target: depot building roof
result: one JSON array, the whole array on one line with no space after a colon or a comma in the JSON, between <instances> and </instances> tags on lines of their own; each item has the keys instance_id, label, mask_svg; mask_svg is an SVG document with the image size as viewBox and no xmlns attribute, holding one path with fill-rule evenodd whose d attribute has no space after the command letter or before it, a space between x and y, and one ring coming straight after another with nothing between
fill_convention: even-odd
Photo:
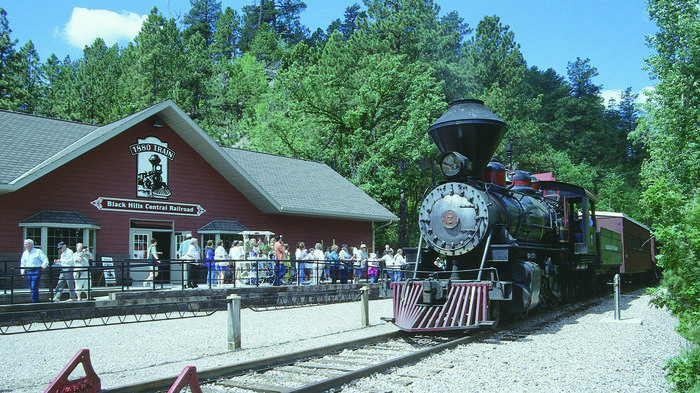
<instances>
[{"instance_id":1,"label":"depot building roof","mask_svg":"<svg viewBox=\"0 0 700 393\"><path fill-rule=\"evenodd\" d=\"M161 119L210 165L217 171L263 213L349 219L363 221L398 221L396 216L353 184L323 163L219 146L171 100L167 100L105 126L96 126L5 111L0 111L0 133L3 137L3 147L0 151L0 194L11 193L35 181L80 155L108 141L115 136L139 123L154 117ZM298 187L298 178L305 179L304 187Z\"/></svg>"}]
</instances>

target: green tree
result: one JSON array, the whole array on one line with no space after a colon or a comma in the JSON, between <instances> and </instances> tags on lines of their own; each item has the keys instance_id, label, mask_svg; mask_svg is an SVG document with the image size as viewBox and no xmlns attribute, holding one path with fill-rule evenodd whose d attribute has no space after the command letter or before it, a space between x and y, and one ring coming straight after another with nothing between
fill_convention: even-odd
<instances>
[{"instance_id":1,"label":"green tree","mask_svg":"<svg viewBox=\"0 0 700 393\"><path fill-rule=\"evenodd\" d=\"M343 36L345 40L349 39L357 29L356 23L359 18L365 19L367 16L366 12L360 11L361 7L356 2L352 5L345 8L343 21L339 18L333 21L328 27L323 37L328 38L334 31L338 31Z\"/></svg>"},{"instance_id":2,"label":"green tree","mask_svg":"<svg viewBox=\"0 0 700 393\"><path fill-rule=\"evenodd\" d=\"M605 154L606 147L601 142L604 137L603 118L604 106L600 95L601 87L593 82L593 78L599 75L597 69L590 64L590 60L578 58L573 62L569 62L567 67L570 89L569 97L566 98L563 104L564 110L563 116L565 120L564 126L560 133L551 142L557 149L569 151L574 160L584 160L589 163L598 162Z\"/></svg>"},{"instance_id":3,"label":"green tree","mask_svg":"<svg viewBox=\"0 0 700 393\"><path fill-rule=\"evenodd\" d=\"M34 114L38 109L39 97L43 96L44 84L44 80L41 69L39 56L31 40L30 40L17 52L16 76L18 84L15 91L11 93L14 98L14 105L13 110Z\"/></svg>"},{"instance_id":4,"label":"green tree","mask_svg":"<svg viewBox=\"0 0 700 393\"><path fill-rule=\"evenodd\" d=\"M497 16L486 16L478 25L474 36L468 40L463 49L464 53L459 68L464 76L464 85L463 98L471 97L483 100L488 107L510 126L504 140L514 140L514 145L520 153L518 159L525 168L533 168L539 161L545 148L538 136L538 124L533 121L532 116L540 108L540 96L532 97L523 94L525 87L525 74L527 67L514 34L507 25L503 25Z\"/></svg>"},{"instance_id":5,"label":"green tree","mask_svg":"<svg viewBox=\"0 0 700 393\"><path fill-rule=\"evenodd\" d=\"M216 29L216 24L219 20L221 16L221 2L213 0L190 0L190 4L191 8L182 20L185 27L182 33L183 41L187 42L194 34L199 33L204 40L206 48L214 42L214 36Z\"/></svg>"},{"instance_id":6,"label":"green tree","mask_svg":"<svg viewBox=\"0 0 700 393\"><path fill-rule=\"evenodd\" d=\"M398 213L401 220L400 244L409 244L409 221L416 215L409 213L409 200L418 201L425 185L417 192L417 184L421 182L420 168L415 162L434 156L436 150L427 137L426 131L432 121L445 109L442 84L432 77L432 72L421 64L408 62L406 56L384 53L365 55L358 39L345 40L337 31L329 39L312 60L301 65L297 62L279 75L275 83L275 100L262 103L258 109L258 125L248 137L252 146L281 154L322 160L381 202L385 203Z\"/></svg>"},{"instance_id":7,"label":"green tree","mask_svg":"<svg viewBox=\"0 0 700 393\"><path fill-rule=\"evenodd\" d=\"M700 130L697 120L700 115L700 93L696 86L700 73L700 19L697 1L683 0L658 0L647 3L651 19L657 24L658 32L648 40L655 53L647 61L652 74L659 80L644 109L645 113L633 136L648 148L649 158L643 165L644 202L648 205L654 220L654 233L657 243L663 245L657 261L664 270L662 285L665 289L656 290L654 303L666 307L679 318L678 333L696 345L689 355L670 365L671 379L680 391L697 391L700 387L700 354L697 346L700 342L700 261L700 191L697 180L700 175Z\"/></svg>"},{"instance_id":8,"label":"green tree","mask_svg":"<svg viewBox=\"0 0 700 393\"><path fill-rule=\"evenodd\" d=\"M55 54L52 54L45 64L42 65L44 77L46 78L46 87L45 94L41 97L40 110L41 115L62 119L74 121L80 121L81 117L78 111L82 110L80 102L78 98L78 89L76 77L77 69L77 62L73 62L68 55L62 62L57 58Z\"/></svg>"},{"instance_id":9,"label":"green tree","mask_svg":"<svg viewBox=\"0 0 700 393\"><path fill-rule=\"evenodd\" d=\"M133 93L132 98L138 108L141 109L166 99L173 99L176 103L186 94L182 89L182 81L185 77L185 69L184 49L180 34L175 23L174 19L165 19L155 6L151 11L134 41L132 57L134 62L130 68L128 77Z\"/></svg>"},{"instance_id":10,"label":"green tree","mask_svg":"<svg viewBox=\"0 0 700 393\"><path fill-rule=\"evenodd\" d=\"M82 104L74 109L80 113L80 121L95 124L107 124L129 114L118 110L116 103L119 99L117 95L118 91L118 83L121 72L119 61L119 49L116 44L111 47L107 46L101 38L97 38L92 45L84 47L83 56L77 63L75 87L77 87L78 101Z\"/></svg>"},{"instance_id":11,"label":"green tree","mask_svg":"<svg viewBox=\"0 0 700 393\"><path fill-rule=\"evenodd\" d=\"M238 42L240 38L240 26L241 22L239 14L228 6L221 16L216 22L214 27L213 40L212 44L209 46L212 58L216 61L225 60L229 60L238 53Z\"/></svg>"},{"instance_id":12,"label":"green tree","mask_svg":"<svg viewBox=\"0 0 700 393\"><path fill-rule=\"evenodd\" d=\"M14 93L19 87L20 83L18 73L18 64L19 60L15 47L17 40L11 39L10 35L12 31L9 27L9 22L7 18L7 12L2 8L0 8L0 108L4 109L15 110L17 106Z\"/></svg>"},{"instance_id":13,"label":"green tree","mask_svg":"<svg viewBox=\"0 0 700 393\"><path fill-rule=\"evenodd\" d=\"M180 82L180 93L178 101L183 110L192 118L196 120L202 117L202 108L210 95L206 89L208 82L212 76L212 62L208 54L205 39L197 31L187 39L184 46L185 52L183 58L185 62L185 71Z\"/></svg>"},{"instance_id":14,"label":"green tree","mask_svg":"<svg viewBox=\"0 0 700 393\"><path fill-rule=\"evenodd\" d=\"M203 108L204 116L200 124L219 144L231 146L238 144L248 129L253 128L255 121L256 107L267 99L266 94L268 90L268 79L263 65L251 55L247 54L231 61L216 63L214 71L214 77L209 80L207 88L210 95L207 107ZM264 144L260 150L268 151Z\"/></svg>"}]
</instances>

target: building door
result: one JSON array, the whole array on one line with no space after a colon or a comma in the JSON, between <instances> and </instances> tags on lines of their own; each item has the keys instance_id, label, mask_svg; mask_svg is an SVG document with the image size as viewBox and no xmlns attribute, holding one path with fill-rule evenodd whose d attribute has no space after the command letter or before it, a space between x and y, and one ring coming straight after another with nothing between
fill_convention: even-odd
<instances>
[{"instance_id":1,"label":"building door","mask_svg":"<svg viewBox=\"0 0 700 393\"><path fill-rule=\"evenodd\" d=\"M151 234L152 238L157 240L157 250L159 253L159 259L162 261L158 267L159 275L155 278L157 283L170 283L171 279L171 266L169 262L172 258L171 251L171 247L173 236L173 232L157 231L152 231Z\"/></svg>"},{"instance_id":2,"label":"building door","mask_svg":"<svg viewBox=\"0 0 700 393\"><path fill-rule=\"evenodd\" d=\"M151 243L151 239L155 239L158 242L156 248L159 253L159 258L161 262L157 267L159 275L155 278L157 283L170 283L171 279L171 268L170 264L171 254L171 246L174 234L170 231L154 230L145 230L141 229L137 231L132 230L131 239L131 251L130 255L134 267L130 269L130 275L133 280L138 283L143 282L151 271L151 267L145 266L147 262L147 250ZM176 270L180 268L175 267Z\"/></svg>"}]
</instances>

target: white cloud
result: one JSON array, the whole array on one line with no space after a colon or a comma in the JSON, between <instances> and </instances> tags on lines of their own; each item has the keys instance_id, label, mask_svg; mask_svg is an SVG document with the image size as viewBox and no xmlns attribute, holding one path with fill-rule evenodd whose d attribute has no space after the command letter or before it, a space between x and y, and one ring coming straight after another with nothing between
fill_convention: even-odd
<instances>
[{"instance_id":1,"label":"white cloud","mask_svg":"<svg viewBox=\"0 0 700 393\"><path fill-rule=\"evenodd\" d=\"M621 102L620 101L620 97L624 90L620 89L601 90L600 96L603 98L603 103L606 107L610 106L612 99L617 103ZM652 86L648 86L639 91L634 93L638 95L635 103L640 104L645 103L649 97L644 93L653 91L654 87Z\"/></svg>"},{"instance_id":2,"label":"white cloud","mask_svg":"<svg viewBox=\"0 0 700 393\"><path fill-rule=\"evenodd\" d=\"M75 7L70 18L63 31L63 35L70 45L82 49L87 45L91 45L97 37L101 37L109 47L110 46L122 40L128 41L132 40L138 33L147 16L125 11L120 14L112 11L101 9L90 9Z\"/></svg>"}]
</instances>

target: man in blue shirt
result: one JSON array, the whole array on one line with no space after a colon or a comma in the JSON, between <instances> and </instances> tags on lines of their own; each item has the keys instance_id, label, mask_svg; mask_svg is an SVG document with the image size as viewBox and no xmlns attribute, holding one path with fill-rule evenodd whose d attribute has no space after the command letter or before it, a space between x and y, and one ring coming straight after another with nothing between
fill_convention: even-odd
<instances>
[{"instance_id":1,"label":"man in blue shirt","mask_svg":"<svg viewBox=\"0 0 700 393\"><path fill-rule=\"evenodd\" d=\"M48 267L49 263L48 259L41 249L37 248L34 248L34 243L32 239L26 239L24 242L24 251L21 257L21 262L20 266L22 275L26 274L31 295L31 302L35 303L39 301L39 287L41 272L44 269Z\"/></svg>"}]
</instances>

